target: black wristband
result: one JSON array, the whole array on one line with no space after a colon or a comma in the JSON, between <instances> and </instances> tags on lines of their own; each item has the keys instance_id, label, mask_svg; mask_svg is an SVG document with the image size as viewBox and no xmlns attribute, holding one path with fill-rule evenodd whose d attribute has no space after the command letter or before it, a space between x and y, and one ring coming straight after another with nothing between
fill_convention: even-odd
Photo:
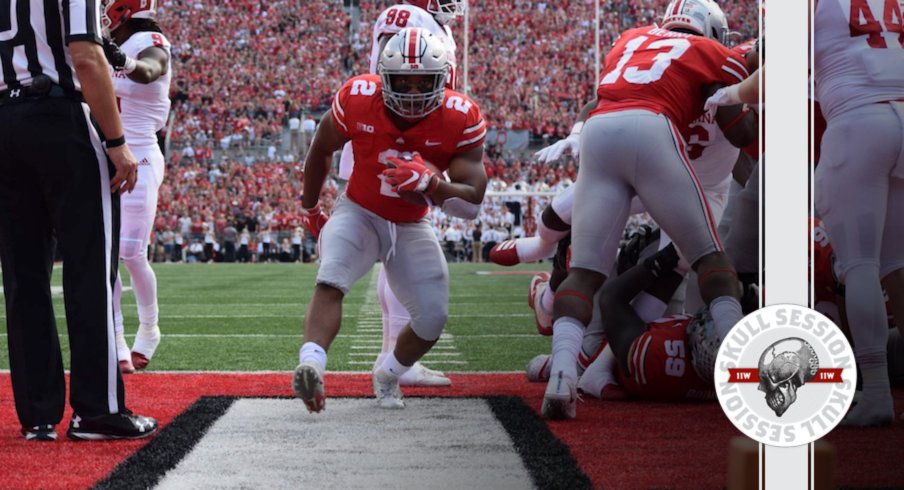
<instances>
[{"instance_id":1,"label":"black wristband","mask_svg":"<svg viewBox=\"0 0 904 490\"><path fill-rule=\"evenodd\" d=\"M108 139L105 143L106 149L117 148L115 147L123 146L126 142L124 135L121 135L120 137L112 139Z\"/></svg>"}]
</instances>

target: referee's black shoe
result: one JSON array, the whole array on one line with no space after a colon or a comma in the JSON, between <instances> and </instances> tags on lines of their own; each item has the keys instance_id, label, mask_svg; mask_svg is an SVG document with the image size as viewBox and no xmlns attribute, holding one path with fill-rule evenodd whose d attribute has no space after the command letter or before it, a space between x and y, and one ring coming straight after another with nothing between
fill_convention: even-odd
<instances>
[{"instance_id":1,"label":"referee's black shoe","mask_svg":"<svg viewBox=\"0 0 904 490\"><path fill-rule=\"evenodd\" d=\"M123 413L111 414L88 418L83 418L73 413L67 435L70 439L77 440L137 439L147 437L159 430L156 419L135 415L128 411Z\"/></svg>"},{"instance_id":2,"label":"referee's black shoe","mask_svg":"<svg viewBox=\"0 0 904 490\"><path fill-rule=\"evenodd\" d=\"M26 441L55 441L57 438L57 434L55 430L55 426L50 424L45 424L29 427L22 427L21 432Z\"/></svg>"}]
</instances>

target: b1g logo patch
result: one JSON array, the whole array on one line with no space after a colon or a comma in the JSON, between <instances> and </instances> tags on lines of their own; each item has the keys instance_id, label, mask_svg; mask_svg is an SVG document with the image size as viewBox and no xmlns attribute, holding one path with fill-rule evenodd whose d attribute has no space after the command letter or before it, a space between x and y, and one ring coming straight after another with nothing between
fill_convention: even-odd
<instances>
[{"instance_id":1,"label":"b1g logo patch","mask_svg":"<svg viewBox=\"0 0 904 490\"><path fill-rule=\"evenodd\" d=\"M715 380L717 395L723 410L734 425L747 436L764 444L783 447L803 445L817 440L832 430L845 416L852 402L856 384L856 371L853 350L841 331L830 319L818 312L798 305L783 304L765 307L750 314L732 328L721 345L716 360Z\"/></svg>"}]
</instances>

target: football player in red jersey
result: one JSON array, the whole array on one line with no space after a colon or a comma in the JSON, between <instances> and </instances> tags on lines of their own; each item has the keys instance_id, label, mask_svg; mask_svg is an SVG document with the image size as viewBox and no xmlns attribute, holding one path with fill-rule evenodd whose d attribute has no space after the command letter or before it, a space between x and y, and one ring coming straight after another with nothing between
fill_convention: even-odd
<instances>
[{"instance_id":1,"label":"football player in red jersey","mask_svg":"<svg viewBox=\"0 0 904 490\"><path fill-rule=\"evenodd\" d=\"M327 350L340 329L342 301L349 288L379 260L383 261L388 281L411 315L411 321L399 335L394 351L388 354L373 376L373 388L381 408L404 408L398 379L438 341L448 317L448 270L442 250L426 217L429 202L460 214L477 214L487 183L482 154L487 129L478 107L469 97L444 88L449 69L448 54L437 38L424 29L404 29L391 38L381 54L377 75L361 75L348 80L335 96L331 110L324 115L306 159L302 203L306 211L303 224L314 236L320 236L321 263L315 288L305 319L304 338L293 380L294 391L312 412L322 411L325 403L323 381ZM318 199L334 153L349 140L352 144L356 166L344 195L339 198L329 219L319 208ZM449 175L449 183L439 177L444 170Z\"/></svg>"},{"instance_id":2,"label":"football player in red jersey","mask_svg":"<svg viewBox=\"0 0 904 490\"><path fill-rule=\"evenodd\" d=\"M558 288L554 304L553 351L551 375L541 409L544 416L554 419L575 418L576 405L576 362L585 326L593 315L592 295L601 287L611 269L633 196L638 196L655 221L671 237L685 259L699 275L700 292L711 313L719 335L723 335L743 316L737 275L718 238L712 216L686 152L686 127L703 112L706 97L722 86L740 82L748 76L743 58L721 44L727 36L727 23L723 12L712 0L674 0L669 6L661 28L656 26L632 29L624 33L608 54L597 92L598 105L582 128L579 176L576 185L572 232L572 267L568 277ZM720 109L716 119L724 117L727 111Z\"/></svg>"}]
</instances>

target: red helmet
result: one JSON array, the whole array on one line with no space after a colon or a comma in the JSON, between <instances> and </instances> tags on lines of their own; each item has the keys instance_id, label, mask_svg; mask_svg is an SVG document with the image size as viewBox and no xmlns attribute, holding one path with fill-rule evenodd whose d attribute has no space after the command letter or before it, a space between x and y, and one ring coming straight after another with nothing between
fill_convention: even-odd
<instances>
[{"instance_id":1,"label":"red helmet","mask_svg":"<svg viewBox=\"0 0 904 490\"><path fill-rule=\"evenodd\" d=\"M111 32L119 27L125 22L131 18L146 19L155 18L157 0L106 0L105 7L102 16L102 25L105 30Z\"/></svg>"},{"instance_id":2,"label":"red helmet","mask_svg":"<svg viewBox=\"0 0 904 490\"><path fill-rule=\"evenodd\" d=\"M450 24L456 17L465 15L467 4L465 0L406 0L407 3L418 7L434 15L437 21L443 24Z\"/></svg>"}]
</instances>

